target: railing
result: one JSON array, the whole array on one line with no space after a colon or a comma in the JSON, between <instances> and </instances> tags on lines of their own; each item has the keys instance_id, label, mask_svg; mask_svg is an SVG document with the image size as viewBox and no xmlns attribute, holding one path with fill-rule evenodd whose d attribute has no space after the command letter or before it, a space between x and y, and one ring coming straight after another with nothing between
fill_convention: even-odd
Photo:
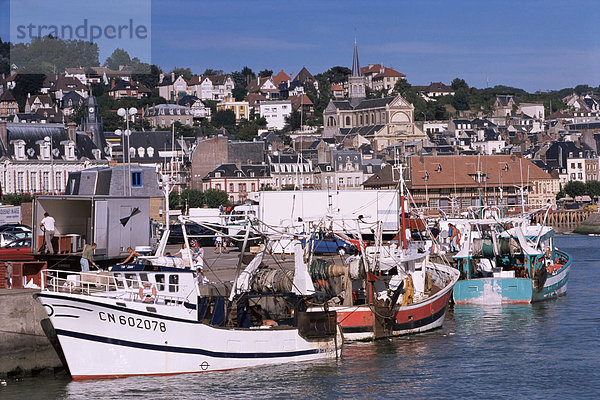
<instances>
[{"instance_id":1,"label":"railing","mask_svg":"<svg viewBox=\"0 0 600 400\"><path fill-rule=\"evenodd\" d=\"M143 300L140 296L140 289L146 283L150 283L149 288L156 287L158 283L140 279L140 274L133 272L127 272L128 277L122 275L118 276L110 272L78 272L59 270L43 270L41 282L42 291L58 292L84 295L98 297L108 297L128 301L135 301L142 302ZM144 301L147 303L157 303L169 305L177 305L189 301L188 296L166 295L157 291L152 301ZM170 283L164 283L165 287Z\"/></svg>"}]
</instances>

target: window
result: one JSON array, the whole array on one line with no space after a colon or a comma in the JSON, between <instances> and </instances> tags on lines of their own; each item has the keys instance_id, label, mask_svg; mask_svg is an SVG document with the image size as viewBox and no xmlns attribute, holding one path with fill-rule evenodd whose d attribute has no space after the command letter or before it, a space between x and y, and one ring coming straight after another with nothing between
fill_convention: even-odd
<instances>
[{"instance_id":1,"label":"window","mask_svg":"<svg viewBox=\"0 0 600 400\"><path fill-rule=\"evenodd\" d=\"M252 192L256 191L256 185L255 183L251 183L251 191L254 191Z\"/></svg>"},{"instance_id":2,"label":"window","mask_svg":"<svg viewBox=\"0 0 600 400\"><path fill-rule=\"evenodd\" d=\"M221 190L221 184L216 184L215 187L216 190Z\"/></svg>"},{"instance_id":3,"label":"window","mask_svg":"<svg viewBox=\"0 0 600 400\"><path fill-rule=\"evenodd\" d=\"M24 188L24 172L17 172L17 192L23 192Z\"/></svg>"},{"instance_id":4,"label":"window","mask_svg":"<svg viewBox=\"0 0 600 400\"><path fill-rule=\"evenodd\" d=\"M178 292L179 276L174 274L175 275L169 275L169 292Z\"/></svg>"},{"instance_id":5,"label":"window","mask_svg":"<svg viewBox=\"0 0 600 400\"><path fill-rule=\"evenodd\" d=\"M54 190L62 190L62 176L61 172L56 172L55 175L55 183Z\"/></svg>"},{"instance_id":6,"label":"window","mask_svg":"<svg viewBox=\"0 0 600 400\"><path fill-rule=\"evenodd\" d=\"M142 173L140 172L132 172L131 175L131 186L134 187L141 187L142 185Z\"/></svg>"},{"instance_id":7,"label":"window","mask_svg":"<svg viewBox=\"0 0 600 400\"><path fill-rule=\"evenodd\" d=\"M48 191L49 189L49 172L43 172L42 177L42 188L44 191Z\"/></svg>"},{"instance_id":8,"label":"window","mask_svg":"<svg viewBox=\"0 0 600 400\"><path fill-rule=\"evenodd\" d=\"M29 190L32 192L38 191L37 190L37 172L31 172L30 175L30 186Z\"/></svg>"},{"instance_id":9,"label":"window","mask_svg":"<svg viewBox=\"0 0 600 400\"><path fill-rule=\"evenodd\" d=\"M232 183L230 183L229 188L229 192L234 192L234 184Z\"/></svg>"}]
</instances>

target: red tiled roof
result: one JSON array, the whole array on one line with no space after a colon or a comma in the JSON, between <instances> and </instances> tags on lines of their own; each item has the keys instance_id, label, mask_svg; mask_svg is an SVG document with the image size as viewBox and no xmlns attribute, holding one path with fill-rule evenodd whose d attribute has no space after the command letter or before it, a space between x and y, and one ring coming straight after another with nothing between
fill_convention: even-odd
<instances>
[{"instance_id":1,"label":"red tiled roof","mask_svg":"<svg viewBox=\"0 0 600 400\"><path fill-rule=\"evenodd\" d=\"M428 156L424 157L416 156L411 157L410 174L411 178L410 187L419 189L432 188L479 187L476 177L478 169L485 176L485 181L480 184L488 187L521 185L521 181L528 176L530 180L551 179L551 176L527 159L506 155L471 156L467 155L454 156ZM427 180L423 179L427 175Z\"/></svg>"},{"instance_id":2,"label":"red tiled roof","mask_svg":"<svg viewBox=\"0 0 600 400\"><path fill-rule=\"evenodd\" d=\"M401 77L399 78L405 77L405 74L401 73L390 68L386 68L385 71L374 76L373 79L374 80L386 77Z\"/></svg>"},{"instance_id":3,"label":"red tiled roof","mask_svg":"<svg viewBox=\"0 0 600 400\"><path fill-rule=\"evenodd\" d=\"M287 75L282 69L280 72L272 77L275 84L275 85L279 86L282 83L290 80L291 79L289 75Z\"/></svg>"},{"instance_id":4,"label":"red tiled roof","mask_svg":"<svg viewBox=\"0 0 600 400\"><path fill-rule=\"evenodd\" d=\"M343 91L344 89L340 86L336 84L335 84L331 86L331 91Z\"/></svg>"}]
</instances>

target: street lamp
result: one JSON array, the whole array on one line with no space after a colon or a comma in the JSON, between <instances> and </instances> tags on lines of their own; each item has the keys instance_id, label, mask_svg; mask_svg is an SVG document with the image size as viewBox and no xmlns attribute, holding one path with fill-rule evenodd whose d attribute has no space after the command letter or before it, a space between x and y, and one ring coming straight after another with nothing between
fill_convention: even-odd
<instances>
[{"instance_id":1,"label":"street lamp","mask_svg":"<svg viewBox=\"0 0 600 400\"><path fill-rule=\"evenodd\" d=\"M55 181L53 165L53 155L52 140L50 136L45 136L44 138L44 142L45 142L50 146L50 150L49 155L50 153L51 169L51 179L49 179L49 183L52 182L52 192L54 195L55 191ZM48 190L50 189L49 187Z\"/></svg>"},{"instance_id":2,"label":"street lamp","mask_svg":"<svg viewBox=\"0 0 600 400\"><path fill-rule=\"evenodd\" d=\"M128 193L131 197L131 168L130 164L129 143L129 136L131 135L131 131L129 128L129 124L130 120L137 114L137 109L134 107L128 108L130 109L120 108L116 111L118 115L125 118L126 124L126 130L122 131L118 129L114 131L117 136L121 136L122 147L123 151L123 164L125 161L125 157L127 157L128 171L129 176L127 180L129 189ZM125 169L123 165L124 183L123 195L125 195ZM126 149L124 142L124 137L126 137Z\"/></svg>"}]
</instances>

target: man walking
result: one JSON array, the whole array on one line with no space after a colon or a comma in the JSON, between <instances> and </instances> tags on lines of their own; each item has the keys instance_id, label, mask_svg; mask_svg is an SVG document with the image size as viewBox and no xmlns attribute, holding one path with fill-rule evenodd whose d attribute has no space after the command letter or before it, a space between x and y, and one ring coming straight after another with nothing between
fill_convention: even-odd
<instances>
[{"instance_id":1,"label":"man walking","mask_svg":"<svg viewBox=\"0 0 600 400\"><path fill-rule=\"evenodd\" d=\"M96 243L94 243L90 246L87 244L85 244L80 262L82 272L89 272L90 270L90 264L94 265L97 269L97 264L93 261L93 257L94 251L97 247Z\"/></svg>"},{"instance_id":2,"label":"man walking","mask_svg":"<svg viewBox=\"0 0 600 400\"><path fill-rule=\"evenodd\" d=\"M44 238L46 245L46 249L50 254L54 254L54 248L53 250L52 240L54 236L55 230L55 220L53 217L49 216L48 212L44 212L44 218L40 221L40 226L44 231Z\"/></svg>"}]
</instances>

